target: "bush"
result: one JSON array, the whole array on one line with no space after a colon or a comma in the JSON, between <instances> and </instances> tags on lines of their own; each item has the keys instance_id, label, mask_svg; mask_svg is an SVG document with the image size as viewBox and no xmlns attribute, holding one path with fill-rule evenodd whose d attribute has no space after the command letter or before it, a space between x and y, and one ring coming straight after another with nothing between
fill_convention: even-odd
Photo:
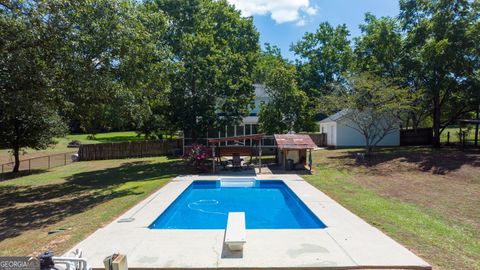
<instances>
[{"instance_id":1,"label":"bush","mask_svg":"<svg viewBox=\"0 0 480 270\"><path fill-rule=\"evenodd\" d=\"M198 144L193 144L190 149L186 150L185 151L183 158L185 160L190 164L194 166L198 169L201 170L205 170L205 168L204 164L205 160L211 157L211 153L210 149L206 146Z\"/></svg>"}]
</instances>

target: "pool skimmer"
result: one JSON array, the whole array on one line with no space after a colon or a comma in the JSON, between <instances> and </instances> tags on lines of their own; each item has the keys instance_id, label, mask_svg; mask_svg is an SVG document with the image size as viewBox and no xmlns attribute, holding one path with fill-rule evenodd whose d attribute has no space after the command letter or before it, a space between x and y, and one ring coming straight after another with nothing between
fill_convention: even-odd
<instances>
[{"instance_id":1,"label":"pool skimmer","mask_svg":"<svg viewBox=\"0 0 480 270\"><path fill-rule=\"evenodd\" d=\"M123 218L118 220L117 222L120 223L124 223L131 222L135 220L135 218L131 217L127 218Z\"/></svg>"}]
</instances>

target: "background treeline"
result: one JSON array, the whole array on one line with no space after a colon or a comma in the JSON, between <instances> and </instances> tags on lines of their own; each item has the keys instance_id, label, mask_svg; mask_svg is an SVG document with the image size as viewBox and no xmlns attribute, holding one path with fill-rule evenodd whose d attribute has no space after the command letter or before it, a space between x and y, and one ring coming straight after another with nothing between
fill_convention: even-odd
<instances>
[{"instance_id":1,"label":"background treeline","mask_svg":"<svg viewBox=\"0 0 480 270\"><path fill-rule=\"evenodd\" d=\"M458 119L475 117L480 104L480 1L454 0L400 0L400 14L396 17L377 17L372 14L366 13L364 24L360 25L361 35L351 39L346 25L332 26L327 22L321 23L314 33L305 33L302 39L291 46L298 59L293 63L281 58L278 48L267 46L259 66L275 66L263 73L265 82L272 93L274 104L265 106L261 113L261 127L271 132L312 130L312 118L321 119L330 113L343 109L345 105L354 104L354 108L361 111L367 108L371 111L397 111L402 128L434 127L434 145L439 146L441 133L448 125L456 124ZM374 99L388 102L374 103Z\"/></svg>"},{"instance_id":2,"label":"background treeline","mask_svg":"<svg viewBox=\"0 0 480 270\"><path fill-rule=\"evenodd\" d=\"M14 171L18 170L19 154L22 148L29 147L36 149L46 148L57 137L69 131L80 131L92 134L102 131L134 128L149 138L157 138L181 130L192 133L194 137L204 133L208 127L237 121L248 112L253 101L253 72L259 54L258 35L251 18L243 18L238 11L224 1L188 0L149 0L145 1L123 0L97 0L77 1L55 0L11 0L0 2L0 144L11 149L17 162ZM224 112L221 118L216 117L218 112Z\"/></svg>"},{"instance_id":3,"label":"background treeline","mask_svg":"<svg viewBox=\"0 0 480 270\"><path fill-rule=\"evenodd\" d=\"M5 0L0 2L0 145L11 149L17 161L22 147L41 149L52 143L54 138L73 130L93 134L101 131L134 129L150 138L158 138L183 131L193 138L202 137L208 129L235 123L250 112L254 99L253 82L265 84L273 102L261 107L260 126L263 132L311 131L316 129L315 121L347 103L341 101L343 97L360 93L355 99L355 106L372 106L370 95L397 95L398 89L407 90L409 106L394 107L393 101L388 109L400 111L404 127L434 126L436 145L443 128L461 118L473 114L478 107L480 97L480 44L479 1L400 0L400 14L394 18L366 14L361 36L351 39L346 25L333 26L323 22L314 33L306 33L302 39L290 46L299 59L294 62L285 60L277 47L268 45L260 51L259 35L250 18L245 18L232 6L225 1L201 0L94 0L78 1L56 0ZM375 91L356 91L355 82L384 81L383 85L373 83Z\"/></svg>"}]
</instances>

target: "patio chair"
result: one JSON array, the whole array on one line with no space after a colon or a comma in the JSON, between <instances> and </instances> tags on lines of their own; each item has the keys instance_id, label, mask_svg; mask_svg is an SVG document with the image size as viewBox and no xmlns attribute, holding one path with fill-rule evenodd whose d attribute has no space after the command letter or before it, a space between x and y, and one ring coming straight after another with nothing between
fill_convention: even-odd
<instances>
[{"instance_id":1,"label":"patio chair","mask_svg":"<svg viewBox=\"0 0 480 270\"><path fill-rule=\"evenodd\" d=\"M241 169L242 166L241 161L242 161L239 153L233 153L232 164L233 169Z\"/></svg>"}]
</instances>

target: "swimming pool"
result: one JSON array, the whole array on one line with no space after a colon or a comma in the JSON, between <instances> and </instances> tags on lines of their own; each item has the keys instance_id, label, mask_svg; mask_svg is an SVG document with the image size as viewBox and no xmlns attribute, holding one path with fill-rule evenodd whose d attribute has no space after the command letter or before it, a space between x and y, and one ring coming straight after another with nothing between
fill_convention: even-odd
<instances>
[{"instance_id":1,"label":"swimming pool","mask_svg":"<svg viewBox=\"0 0 480 270\"><path fill-rule=\"evenodd\" d=\"M246 225L247 229L315 229L326 228L325 224L312 213L308 208L282 180L255 181L248 187L222 186L220 181L197 180L192 183L148 228L153 229L225 229L227 222L228 212L245 212Z\"/></svg>"}]
</instances>

